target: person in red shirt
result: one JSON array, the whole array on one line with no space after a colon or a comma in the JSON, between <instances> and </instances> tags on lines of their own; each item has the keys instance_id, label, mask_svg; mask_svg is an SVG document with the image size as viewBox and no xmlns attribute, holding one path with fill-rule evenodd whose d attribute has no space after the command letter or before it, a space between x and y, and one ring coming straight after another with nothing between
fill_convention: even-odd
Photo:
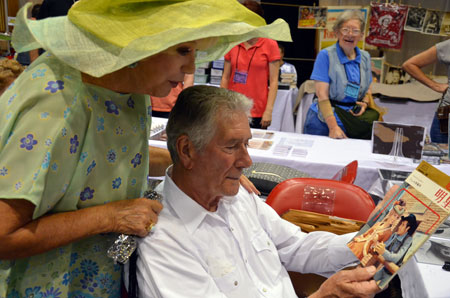
<instances>
[{"instance_id":1,"label":"person in red shirt","mask_svg":"<svg viewBox=\"0 0 450 298\"><path fill-rule=\"evenodd\" d=\"M253 100L254 104L251 113L252 120L251 125L252 128L267 128L271 123L273 106L275 101L278 88L279 60L281 59L277 42L273 40L265 38L254 38L235 46L230 52L225 55L224 69L221 83L221 87L229 89L243 94ZM242 4L262 17L262 9L258 2L252 1L246 1Z\"/></svg>"},{"instance_id":2,"label":"person in red shirt","mask_svg":"<svg viewBox=\"0 0 450 298\"><path fill-rule=\"evenodd\" d=\"M152 110L152 116L157 117L168 118L171 110L175 104L179 94L182 90L194 85L194 74L185 74L184 80L183 82L179 82L177 86L171 89L170 93L165 97L159 97L151 96Z\"/></svg>"}]
</instances>

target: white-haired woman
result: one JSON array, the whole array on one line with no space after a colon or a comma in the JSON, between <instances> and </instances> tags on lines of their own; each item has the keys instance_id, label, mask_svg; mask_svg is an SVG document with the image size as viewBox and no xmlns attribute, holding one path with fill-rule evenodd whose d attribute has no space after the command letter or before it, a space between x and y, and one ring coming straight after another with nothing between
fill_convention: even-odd
<instances>
[{"instance_id":1,"label":"white-haired woman","mask_svg":"<svg viewBox=\"0 0 450 298\"><path fill-rule=\"evenodd\" d=\"M370 92L370 85L372 81L370 54L360 49L356 46L363 36L365 22L361 12L357 10L348 10L341 14L334 25L333 29L339 41L332 46L320 51L316 59L311 77L315 82L316 94L317 98L310 107L305 122L304 134L324 135L333 138L347 138L347 136L354 138L370 139L372 122L379 119L379 114L376 110L369 108Z\"/></svg>"},{"instance_id":2,"label":"white-haired woman","mask_svg":"<svg viewBox=\"0 0 450 298\"><path fill-rule=\"evenodd\" d=\"M282 39L290 39L286 22L279 21L267 26L264 21L233 0L138 1L121 0L82 0L75 3L66 16L34 21L27 20L25 7L19 12L13 37L13 46L21 52L43 47L47 52L40 56L6 91L0 101L0 288L0 297L120 297L121 269L105 253L119 232L144 237L155 222L162 206L157 202L142 198L148 175L161 175L171 159L165 150L148 150L148 139L151 109L149 95L164 96L188 73L194 73L195 51L203 49L208 60L220 57L236 44L262 34L284 33Z\"/></svg>"}]
</instances>

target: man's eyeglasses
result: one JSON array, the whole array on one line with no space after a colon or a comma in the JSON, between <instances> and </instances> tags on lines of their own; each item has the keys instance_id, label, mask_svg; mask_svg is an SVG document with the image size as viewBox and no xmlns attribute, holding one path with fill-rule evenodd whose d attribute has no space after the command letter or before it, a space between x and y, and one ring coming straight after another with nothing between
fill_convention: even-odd
<instances>
[{"instance_id":1,"label":"man's eyeglasses","mask_svg":"<svg viewBox=\"0 0 450 298\"><path fill-rule=\"evenodd\" d=\"M349 35L347 34L352 33L352 35L359 35L361 34L361 30L357 29L353 29L344 27L345 28L341 28L340 31L343 35Z\"/></svg>"}]
</instances>

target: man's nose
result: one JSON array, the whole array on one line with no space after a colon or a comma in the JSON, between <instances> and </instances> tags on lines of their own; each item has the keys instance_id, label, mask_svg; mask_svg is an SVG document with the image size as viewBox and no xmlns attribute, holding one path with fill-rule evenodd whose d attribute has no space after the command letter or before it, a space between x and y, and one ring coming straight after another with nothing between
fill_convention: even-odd
<instances>
[{"instance_id":1,"label":"man's nose","mask_svg":"<svg viewBox=\"0 0 450 298\"><path fill-rule=\"evenodd\" d=\"M251 166L252 164L252 160L248 152L247 148L244 144L243 147L239 152L240 156L239 156L237 161L236 166L240 168L247 168Z\"/></svg>"}]
</instances>

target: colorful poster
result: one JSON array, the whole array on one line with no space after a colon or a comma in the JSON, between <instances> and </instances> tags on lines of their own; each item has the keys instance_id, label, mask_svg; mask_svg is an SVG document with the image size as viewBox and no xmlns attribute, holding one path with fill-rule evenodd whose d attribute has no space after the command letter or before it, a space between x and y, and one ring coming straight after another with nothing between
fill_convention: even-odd
<instances>
[{"instance_id":1,"label":"colorful poster","mask_svg":"<svg viewBox=\"0 0 450 298\"><path fill-rule=\"evenodd\" d=\"M371 13L369 34L366 39L366 43L379 47L399 49L401 48L403 37L403 30L407 14L407 6L393 4L371 3Z\"/></svg>"},{"instance_id":2,"label":"colorful poster","mask_svg":"<svg viewBox=\"0 0 450 298\"><path fill-rule=\"evenodd\" d=\"M383 82L384 77L383 75L384 57L374 57L372 58L371 59L371 66L373 81L375 82L379 82L379 83Z\"/></svg>"},{"instance_id":3,"label":"colorful poster","mask_svg":"<svg viewBox=\"0 0 450 298\"><path fill-rule=\"evenodd\" d=\"M408 13L406 23L404 29L404 30L422 32L422 29L425 17L427 11L425 8L415 7L409 7L408 9Z\"/></svg>"},{"instance_id":4,"label":"colorful poster","mask_svg":"<svg viewBox=\"0 0 450 298\"><path fill-rule=\"evenodd\" d=\"M319 46L320 50L330 46L336 43L337 38L332 29L339 15L346 10L351 9L357 9L361 11L367 24L368 11L368 7L354 6L329 6L327 12L327 16L326 29L320 31ZM358 43L358 47L362 49L364 48L364 39L361 39Z\"/></svg>"},{"instance_id":5,"label":"colorful poster","mask_svg":"<svg viewBox=\"0 0 450 298\"><path fill-rule=\"evenodd\" d=\"M426 34L439 35L440 33L442 21L444 16L444 12L439 11L427 10L427 14L426 14L422 32Z\"/></svg>"},{"instance_id":6,"label":"colorful poster","mask_svg":"<svg viewBox=\"0 0 450 298\"><path fill-rule=\"evenodd\" d=\"M440 35L450 35L450 12L446 12L443 19L441 27Z\"/></svg>"},{"instance_id":7,"label":"colorful poster","mask_svg":"<svg viewBox=\"0 0 450 298\"><path fill-rule=\"evenodd\" d=\"M323 29L326 27L327 15L327 8L325 7L302 6L300 5L299 10L298 28L305 29Z\"/></svg>"}]
</instances>

